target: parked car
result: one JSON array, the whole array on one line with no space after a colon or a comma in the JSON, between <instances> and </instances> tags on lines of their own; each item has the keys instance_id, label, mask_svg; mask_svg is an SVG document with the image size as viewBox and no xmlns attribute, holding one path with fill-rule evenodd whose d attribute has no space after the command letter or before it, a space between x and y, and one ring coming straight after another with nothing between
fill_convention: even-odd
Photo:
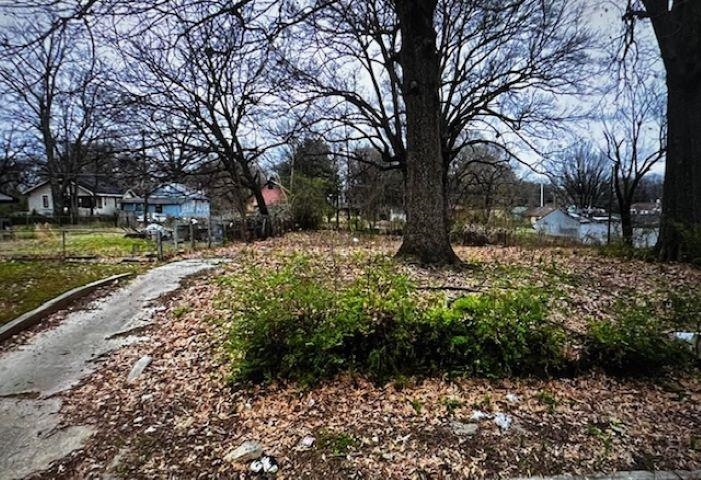
<instances>
[{"instance_id":1,"label":"parked car","mask_svg":"<svg viewBox=\"0 0 701 480\"><path fill-rule=\"evenodd\" d=\"M167 220L168 219L167 215L163 214L155 213L149 213L148 218L151 221L158 222L162 222ZM139 222L143 222L144 220L144 216L145 215L141 214L136 216L136 220Z\"/></svg>"},{"instance_id":2,"label":"parked car","mask_svg":"<svg viewBox=\"0 0 701 480\"><path fill-rule=\"evenodd\" d=\"M148 237L155 239L158 235L160 233L162 240L168 240L172 238L172 231L159 224L153 223L145 227L144 231Z\"/></svg>"}]
</instances>

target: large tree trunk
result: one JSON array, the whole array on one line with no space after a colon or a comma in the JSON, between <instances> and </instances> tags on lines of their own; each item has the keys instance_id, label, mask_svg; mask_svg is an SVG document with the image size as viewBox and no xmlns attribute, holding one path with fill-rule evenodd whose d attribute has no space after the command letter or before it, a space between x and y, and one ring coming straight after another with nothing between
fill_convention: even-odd
<instances>
[{"instance_id":1,"label":"large tree trunk","mask_svg":"<svg viewBox=\"0 0 701 480\"><path fill-rule=\"evenodd\" d=\"M631 210L630 211L631 206L630 202L624 199L623 200L619 199L619 204L621 219L621 223L622 239L624 243L630 246L633 246L633 228Z\"/></svg>"},{"instance_id":2,"label":"large tree trunk","mask_svg":"<svg viewBox=\"0 0 701 480\"><path fill-rule=\"evenodd\" d=\"M397 255L426 264L451 264L459 262L450 244L447 210L446 180L447 174L442 155L440 128L440 107L439 92L440 82L439 59L436 47L436 34L433 21L437 0L395 0L402 38L400 58L403 74L403 85L406 108L407 134L406 185L406 208L407 220L402 244Z\"/></svg>"},{"instance_id":3,"label":"large tree trunk","mask_svg":"<svg viewBox=\"0 0 701 480\"><path fill-rule=\"evenodd\" d=\"M662 218L657 249L661 260L701 260L701 83L689 83L685 85L676 85L668 81L668 146L662 205Z\"/></svg>"},{"instance_id":4,"label":"large tree trunk","mask_svg":"<svg viewBox=\"0 0 701 480\"><path fill-rule=\"evenodd\" d=\"M701 1L670 2L663 0L643 0L657 38L666 72L668 95L667 113L668 129L666 167L662 205L662 218L659 237L656 249L661 260L686 260L691 261L701 259L701 139L698 134L701 121Z\"/></svg>"}]
</instances>

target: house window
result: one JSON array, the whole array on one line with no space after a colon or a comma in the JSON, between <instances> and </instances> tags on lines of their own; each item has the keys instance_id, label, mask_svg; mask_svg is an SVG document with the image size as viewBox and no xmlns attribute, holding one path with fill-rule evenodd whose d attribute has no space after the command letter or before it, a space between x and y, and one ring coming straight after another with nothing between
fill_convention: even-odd
<instances>
[{"instance_id":1,"label":"house window","mask_svg":"<svg viewBox=\"0 0 701 480\"><path fill-rule=\"evenodd\" d=\"M95 205L94 198L89 196L79 196L78 199L78 206L81 208L94 208Z\"/></svg>"},{"instance_id":2,"label":"house window","mask_svg":"<svg viewBox=\"0 0 701 480\"><path fill-rule=\"evenodd\" d=\"M103 201L102 197L95 197L96 207L97 208L101 209L103 206Z\"/></svg>"},{"instance_id":3,"label":"house window","mask_svg":"<svg viewBox=\"0 0 701 480\"><path fill-rule=\"evenodd\" d=\"M48 195L42 195L42 202L43 208L49 208L49 199Z\"/></svg>"},{"instance_id":4,"label":"house window","mask_svg":"<svg viewBox=\"0 0 701 480\"><path fill-rule=\"evenodd\" d=\"M156 205L155 208L155 213L161 214L162 212L163 214L163 205Z\"/></svg>"}]
</instances>

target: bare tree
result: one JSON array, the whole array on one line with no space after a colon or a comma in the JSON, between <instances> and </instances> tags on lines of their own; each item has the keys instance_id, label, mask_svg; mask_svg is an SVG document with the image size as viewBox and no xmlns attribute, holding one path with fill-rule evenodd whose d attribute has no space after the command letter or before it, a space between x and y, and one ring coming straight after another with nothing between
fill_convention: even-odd
<instances>
[{"instance_id":1,"label":"bare tree","mask_svg":"<svg viewBox=\"0 0 701 480\"><path fill-rule=\"evenodd\" d=\"M431 20L438 57L439 137L443 167L434 171L446 184L448 166L462 148L469 145L503 140L507 134L514 138L525 138L539 126L549 124L559 116L551 100L551 93L576 92L575 79L581 79L588 36L580 24L580 13L571 3L558 0L513 0L508 2L439 0L433 9ZM408 123L406 75L401 53L403 34L398 14L399 5L389 1L355 2L340 0L308 17L296 30L295 42L286 53L291 74L300 80L300 87L293 100L303 95L315 104L314 116L322 126L346 141L345 131L350 132L350 140L370 143L380 154L382 168L401 168L408 179L407 162ZM432 218L443 215L433 211ZM448 207L444 196L443 211Z\"/></svg>"},{"instance_id":2,"label":"bare tree","mask_svg":"<svg viewBox=\"0 0 701 480\"><path fill-rule=\"evenodd\" d=\"M24 179L31 175L31 170L23 139L17 137L15 129L11 126L0 135L0 191L7 193L10 191L16 191L23 182Z\"/></svg>"},{"instance_id":3,"label":"bare tree","mask_svg":"<svg viewBox=\"0 0 701 480\"><path fill-rule=\"evenodd\" d=\"M484 223L488 223L494 208L500 206L505 207L512 204L519 181L509 162L510 158L501 149L487 145L478 145L466 148L458 156L452 164L449 176L451 212L454 216L458 206L468 206L481 211L481 219Z\"/></svg>"},{"instance_id":4,"label":"bare tree","mask_svg":"<svg viewBox=\"0 0 701 480\"><path fill-rule=\"evenodd\" d=\"M395 169L389 170L381 170L374 165L382 163L377 150L370 148L364 148L354 152L353 157L348 162L346 193L349 207L357 210L361 215L372 223L376 222L384 216L388 217L391 209L402 211L403 207L403 180L400 171ZM364 160L355 160L360 157Z\"/></svg>"},{"instance_id":5,"label":"bare tree","mask_svg":"<svg viewBox=\"0 0 701 480\"><path fill-rule=\"evenodd\" d=\"M637 40L635 31L636 23L641 20L649 20L652 25L666 73L667 95L667 139L666 168L660 234L656 248L661 260L691 260L701 258L698 238L701 234L701 144L698 140L698 126L701 122L701 27L701 2L694 1L642 0L628 0L624 18L627 24L627 50L631 50Z\"/></svg>"},{"instance_id":6,"label":"bare tree","mask_svg":"<svg viewBox=\"0 0 701 480\"><path fill-rule=\"evenodd\" d=\"M588 143L580 143L569 148L556 160L549 162L549 175L553 183L561 192L565 196L566 200L579 209L584 210L590 209L600 206L601 202L609 189L610 181L610 166L605 155Z\"/></svg>"},{"instance_id":7,"label":"bare tree","mask_svg":"<svg viewBox=\"0 0 701 480\"><path fill-rule=\"evenodd\" d=\"M644 79L628 79L623 86L623 90L618 97L617 102L618 107L613 116L605 124L604 135L606 142L606 155L613 165L613 187L621 217L622 236L624 241L632 246L633 240L633 227L630 209L641 181L659 161L663 159L666 151L666 125L664 111L664 100L657 85L651 82L647 85Z\"/></svg>"},{"instance_id":8,"label":"bare tree","mask_svg":"<svg viewBox=\"0 0 701 480\"><path fill-rule=\"evenodd\" d=\"M189 137L184 148L199 154L200 160L218 166L229 175L233 183L252 192L263 215L269 214L261 190L262 180L259 165L268 152L284 144L286 138L275 131L275 121L283 115L274 102L276 87L273 64L266 38L246 27L248 17L260 14L253 8L244 7L234 16L219 15L209 18L208 7L195 4L182 19L180 15L169 16L138 37L124 36L119 39L119 48L125 59L126 76L123 81L133 102L148 112L154 124L176 120L179 127L188 129ZM139 22L153 24L152 12L146 12Z\"/></svg>"},{"instance_id":9,"label":"bare tree","mask_svg":"<svg viewBox=\"0 0 701 480\"><path fill-rule=\"evenodd\" d=\"M41 172L48 180L51 186L55 215L62 215L66 206L74 219L78 210L76 180L86 156L86 150L95 142L105 138L109 119L104 110L104 84L102 80L102 66L96 59L95 48L88 31L77 27L56 29L40 41L34 41L42 31L41 18L52 20L52 11L43 11L44 16L14 24L5 30L6 37L20 42L25 41L29 45L19 51L6 47L0 60L0 84L9 100L5 121L15 124L26 136L28 142L36 144L43 158ZM86 42L75 41L83 38Z\"/></svg>"}]
</instances>

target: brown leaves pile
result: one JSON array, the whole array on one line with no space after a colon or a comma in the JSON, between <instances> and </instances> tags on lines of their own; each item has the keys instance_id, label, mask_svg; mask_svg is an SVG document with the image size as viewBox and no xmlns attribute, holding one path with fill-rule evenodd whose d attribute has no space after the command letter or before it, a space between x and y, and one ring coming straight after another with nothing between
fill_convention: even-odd
<instances>
[{"instance_id":1,"label":"brown leaves pile","mask_svg":"<svg viewBox=\"0 0 701 480\"><path fill-rule=\"evenodd\" d=\"M596 374L560 380L501 380L467 379L455 381L401 379L390 385L376 385L349 375L305 390L296 385L232 386L227 381L228 369L219 350L226 337L213 320L225 314L214 309L219 286L211 276L199 280L168 301L168 310L157 315L147 341L115 352L88 381L66 395L64 411L70 424L90 424L99 430L86 449L60 462L37 478L98 478L105 470L121 478L254 478L246 464L232 464L223 460L226 452L247 440L256 440L281 463L277 478L450 478L601 472L643 469L701 469L701 380L696 372L660 380L623 380ZM458 253L474 267L461 270L406 268L420 285L478 287L514 282L533 282L565 288L569 300L562 302L568 313L561 315L576 327L587 314L602 313L613 299L632 293L652 295L661 288L701 282L699 272L683 266L649 264L601 258L587 251L567 249L525 250L510 248L458 248ZM357 251L392 252L397 244L382 240L353 242L351 237L293 235L254 245L256 259L272 269L286 251L303 251L333 259L335 269L352 275ZM475 411L486 412L475 436L457 436L450 422L468 422ZM134 362L146 354L154 360L137 383L126 384L126 376ZM497 412L509 415L514 424L504 432L492 419ZM300 448L299 441L309 434L317 440L311 449Z\"/></svg>"}]
</instances>

